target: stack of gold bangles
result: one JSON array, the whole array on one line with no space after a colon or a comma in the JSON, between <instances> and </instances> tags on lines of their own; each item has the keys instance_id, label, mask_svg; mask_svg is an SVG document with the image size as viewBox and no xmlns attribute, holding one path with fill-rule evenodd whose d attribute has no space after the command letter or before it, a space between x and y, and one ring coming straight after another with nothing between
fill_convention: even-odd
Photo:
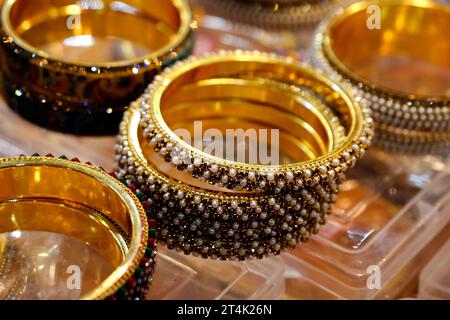
<instances>
[{"instance_id":1,"label":"stack of gold bangles","mask_svg":"<svg viewBox=\"0 0 450 320\"><path fill-rule=\"evenodd\" d=\"M0 48L3 83L9 106L25 118L42 126L75 134L115 134L126 106L138 97L161 69L189 55L193 47L194 37L191 11L186 0L161 0L156 4L148 6L146 2L134 0L119 2L111 0L95 1L49 1L5 0L2 8L1 19L2 42Z\"/></svg>"},{"instance_id":2,"label":"stack of gold bangles","mask_svg":"<svg viewBox=\"0 0 450 320\"><path fill-rule=\"evenodd\" d=\"M261 53L236 51L213 54L180 62L157 77L142 97L127 111L121 126L116 153L117 175L125 183L139 191L152 207L152 215L158 222L158 238L169 247L190 254L218 259L232 259L261 258L279 253L309 239L327 219L345 173L364 153L371 142L373 130L369 111L356 102L341 86L322 75L291 60ZM216 156L181 138L174 130L182 128L195 135L193 121L202 121L204 129L216 128L223 133L229 129L279 129L279 152L287 159L280 164L258 164ZM269 144L277 142L268 140Z\"/></svg>"},{"instance_id":3,"label":"stack of gold bangles","mask_svg":"<svg viewBox=\"0 0 450 320\"><path fill-rule=\"evenodd\" d=\"M348 83L355 94L372 109L378 132L376 143L400 151L423 152L448 152L450 144L450 39L446 30L450 30L450 7L430 1L402 0L389 0L387 1L364 1L355 3L339 11L320 26L315 38L312 55L313 64L327 73L336 81Z\"/></svg>"}]
</instances>

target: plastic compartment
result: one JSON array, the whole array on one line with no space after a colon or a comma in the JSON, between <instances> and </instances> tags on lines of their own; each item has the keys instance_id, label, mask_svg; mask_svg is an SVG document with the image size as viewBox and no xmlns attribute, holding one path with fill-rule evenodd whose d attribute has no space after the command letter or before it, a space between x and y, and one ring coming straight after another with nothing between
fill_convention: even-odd
<instances>
[{"instance_id":1,"label":"plastic compartment","mask_svg":"<svg viewBox=\"0 0 450 320\"><path fill-rule=\"evenodd\" d=\"M372 149L358 166L351 171L337 202L334 213L318 235L305 245L298 248L292 253L285 254L283 258L287 265L286 278L287 289L285 298L298 299L382 299L402 297L415 292L419 271L446 240L450 234L450 227L446 227L450 221L450 174L444 162L430 156L421 157L394 155ZM376 283L378 273L380 277L380 287Z\"/></svg>"},{"instance_id":2,"label":"plastic compartment","mask_svg":"<svg viewBox=\"0 0 450 320\"><path fill-rule=\"evenodd\" d=\"M439 299L450 300L450 239L441 249L438 253L429 263L421 273L420 277L419 294L419 299L435 300ZM450 206L446 209L450 211Z\"/></svg>"},{"instance_id":3,"label":"plastic compartment","mask_svg":"<svg viewBox=\"0 0 450 320\"><path fill-rule=\"evenodd\" d=\"M279 257L243 263L239 262L228 262L208 260L183 255L163 248L162 253L158 257L159 259L153 286L149 298L154 299L219 300L257 300L261 299L268 300L278 299L284 293L284 265Z\"/></svg>"}]
</instances>

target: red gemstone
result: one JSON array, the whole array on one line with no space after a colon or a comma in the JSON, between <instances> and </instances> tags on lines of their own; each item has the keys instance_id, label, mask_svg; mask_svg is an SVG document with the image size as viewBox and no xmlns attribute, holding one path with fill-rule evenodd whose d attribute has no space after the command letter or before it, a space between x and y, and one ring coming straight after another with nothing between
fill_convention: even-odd
<instances>
[{"instance_id":1,"label":"red gemstone","mask_svg":"<svg viewBox=\"0 0 450 320\"><path fill-rule=\"evenodd\" d=\"M80 160L79 159L75 157L76 158L71 159L72 162L75 162L80 163Z\"/></svg>"},{"instance_id":2,"label":"red gemstone","mask_svg":"<svg viewBox=\"0 0 450 320\"><path fill-rule=\"evenodd\" d=\"M129 289L133 289L137 286L137 282L135 278L130 278L127 282L127 286Z\"/></svg>"},{"instance_id":3,"label":"red gemstone","mask_svg":"<svg viewBox=\"0 0 450 320\"><path fill-rule=\"evenodd\" d=\"M131 185L128 186L129 189L134 193L136 193L137 189L136 190L136 186L135 186L131 184Z\"/></svg>"},{"instance_id":4,"label":"red gemstone","mask_svg":"<svg viewBox=\"0 0 450 320\"><path fill-rule=\"evenodd\" d=\"M85 164L89 165L93 165L92 164L90 161L86 161Z\"/></svg>"},{"instance_id":5,"label":"red gemstone","mask_svg":"<svg viewBox=\"0 0 450 320\"><path fill-rule=\"evenodd\" d=\"M109 173L110 176L116 179L118 179L118 178L115 172L114 173L113 171Z\"/></svg>"},{"instance_id":6,"label":"red gemstone","mask_svg":"<svg viewBox=\"0 0 450 320\"><path fill-rule=\"evenodd\" d=\"M144 256L141 260L140 265L141 267L145 268L148 262L149 262L149 258Z\"/></svg>"},{"instance_id":7,"label":"red gemstone","mask_svg":"<svg viewBox=\"0 0 450 320\"><path fill-rule=\"evenodd\" d=\"M157 223L155 219L148 219L148 224L150 229L152 229L156 227L156 223Z\"/></svg>"},{"instance_id":8,"label":"red gemstone","mask_svg":"<svg viewBox=\"0 0 450 320\"><path fill-rule=\"evenodd\" d=\"M157 239L153 238L148 238L148 247L153 248L155 248L157 245Z\"/></svg>"},{"instance_id":9,"label":"red gemstone","mask_svg":"<svg viewBox=\"0 0 450 320\"><path fill-rule=\"evenodd\" d=\"M149 202L146 200L142 201L141 203L145 211L148 211L150 208Z\"/></svg>"},{"instance_id":10,"label":"red gemstone","mask_svg":"<svg viewBox=\"0 0 450 320\"><path fill-rule=\"evenodd\" d=\"M46 157L53 158L54 158L54 155L50 153L46 155Z\"/></svg>"}]
</instances>

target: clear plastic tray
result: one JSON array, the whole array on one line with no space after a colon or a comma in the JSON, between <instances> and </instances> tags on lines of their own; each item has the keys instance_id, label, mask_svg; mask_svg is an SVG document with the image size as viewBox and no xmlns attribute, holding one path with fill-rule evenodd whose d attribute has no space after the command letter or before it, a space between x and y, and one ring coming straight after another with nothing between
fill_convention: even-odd
<instances>
[{"instance_id":1,"label":"clear plastic tray","mask_svg":"<svg viewBox=\"0 0 450 320\"><path fill-rule=\"evenodd\" d=\"M436 256L435 256L421 273L420 278L419 294L418 295L419 299L423 299L434 300L439 299L450 300L450 239L441 249ZM450 208L448 208L449 212Z\"/></svg>"},{"instance_id":2,"label":"clear plastic tray","mask_svg":"<svg viewBox=\"0 0 450 320\"><path fill-rule=\"evenodd\" d=\"M181 254L162 248L160 254L153 286L149 298L153 299L214 300L257 300L261 299L268 300L278 299L284 293L284 265L280 257L243 263L239 262L229 262L206 260Z\"/></svg>"},{"instance_id":3,"label":"clear plastic tray","mask_svg":"<svg viewBox=\"0 0 450 320\"><path fill-rule=\"evenodd\" d=\"M415 293L418 275L426 263L448 238L450 234L450 196L450 172L444 162L431 156L420 157L395 155L372 149L358 166L351 171L337 202L334 213L318 235L305 245L298 248L292 253L282 256L287 265L285 298L300 299L381 299L404 297Z\"/></svg>"}]
</instances>

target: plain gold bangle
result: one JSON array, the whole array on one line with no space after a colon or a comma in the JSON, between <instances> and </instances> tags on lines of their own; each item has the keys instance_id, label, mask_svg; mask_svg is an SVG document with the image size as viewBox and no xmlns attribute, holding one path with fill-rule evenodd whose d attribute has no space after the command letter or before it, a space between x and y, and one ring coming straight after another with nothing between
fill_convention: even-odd
<instances>
[{"instance_id":1,"label":"plain gold bangle","mask_svg":"<svg viewBox=\"0 0 450 320\"><path fill-rule=\"evenodd\" d=\"M145 212L139 201L128 188L99 168L89 164L81 164L75 159L71 161L61 158L32 156L0 159L0 178L2 182L0 193L0 234L31 232L48 232L71 237L86 244L98 252L114 266L114 271L107 277L87 291L81 288L82 299L126 299L145 298L153 271L153 267L156 251L153 226L151 235L149 238L149 226ZM4 246L8 246L7 238L3 237L2 241ZM17 270L13 272L24 272L27 270Z\"/></svg>"}]
</instances>

